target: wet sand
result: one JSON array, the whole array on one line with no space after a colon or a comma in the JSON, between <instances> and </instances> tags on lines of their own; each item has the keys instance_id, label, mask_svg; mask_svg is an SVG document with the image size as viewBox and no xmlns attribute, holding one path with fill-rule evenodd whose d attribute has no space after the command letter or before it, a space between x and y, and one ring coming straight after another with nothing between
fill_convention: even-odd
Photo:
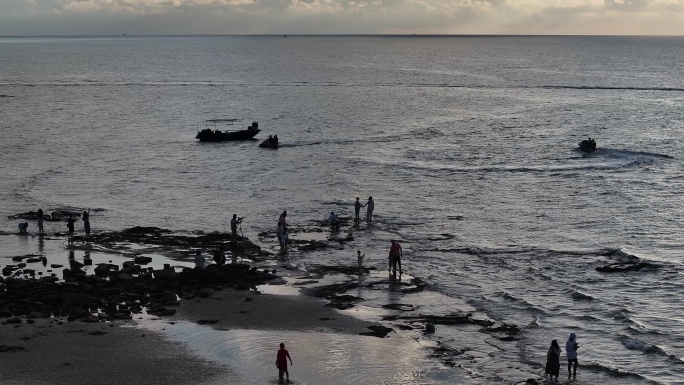
<instances>
[{"instance_id":1,"label":"wet sand","mask_svg":"<svg viewBox=\"0 0 684 385\"><path fill-rule=\"evenodd\" d=\"M241 329L247 329L297 331L305 332L309 331L357 334L369 331L368 327L376 324L360 320L324 306L325 302L317 298L300 295L286 295L258 294L253 291L237 291L230 289L214 292L210 298L199 298L189 301L183 301L173 319L194 321L205 320L211 320L211 326L216 330Z\"/></svg>"},{"instance_id":2,"label":"wet sand","mask_svg":"<svg viewBox=\"0 0 684 385\"><path fill-rule=\"evenodd\" d=\"M194 355L183 343L171 341L160 334L131 327L133 322L99 323L70 322L59 325L55 321L37 320L34 325L23 323L18 326L8 324L0 325L0 383L5 384L161 384L225 384L227 379L231 378L231 369Z\"/></svg>"},{"instance_id":3,"label":"wet sand","mask_svg":"<svg viewBox=\"0 0 684 385\"><path fill-rule=\"evenodd\" d=\"M37 319L34 324L27 324L25 318L20 325L0 324L0 384L213 384L239 383L238 376L227 364L202 357L185 343L173 341L163 330L172 323L181 322L208 324L216 330L238 329L355 334L368 331L367 327L373 324L356 319L326 307L320 299L299 295L276 295L227 289L212 292L212 297L182 301L175 316L171 318L154 318L142 320L138 316L132 321L89 323L77 321L58 324L57 320ZM137 327L138 322L146 323L147 327ZM359 338L376 339L369 336Z\"/></svg>"}]
</instances>

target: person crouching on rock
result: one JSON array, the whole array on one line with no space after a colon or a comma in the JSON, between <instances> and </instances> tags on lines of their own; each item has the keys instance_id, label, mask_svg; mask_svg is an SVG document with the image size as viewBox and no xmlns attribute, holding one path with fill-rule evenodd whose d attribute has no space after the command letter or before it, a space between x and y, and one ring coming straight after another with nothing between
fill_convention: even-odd
<instances>
[{"instance_id":1,"label":"person crouching on rock","mask_svg":"<svg viewBox=\"0 0 684 385\"><path fill-rule=\"evenodd\" d=\"M206 268L206 259L202 253L201 249L196 250L195 261L195 269L202 269Z\"/></svg>"}]
</instances>

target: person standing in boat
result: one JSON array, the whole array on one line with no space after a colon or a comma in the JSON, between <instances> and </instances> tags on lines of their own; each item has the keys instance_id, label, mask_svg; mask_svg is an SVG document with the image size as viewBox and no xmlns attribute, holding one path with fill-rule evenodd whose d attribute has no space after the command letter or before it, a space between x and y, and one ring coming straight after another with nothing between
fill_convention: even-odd
<instances>
[{"instance_id":1,"label":"person standing in boat","mask_svg":"<svg viewBox=\"0 0 684 385\"><path fill-rule=\"evenodd\" d=\"M279 144L279 139L277 133L273 138L273 144L277 147Z\"/></svg>"}]
</instances>

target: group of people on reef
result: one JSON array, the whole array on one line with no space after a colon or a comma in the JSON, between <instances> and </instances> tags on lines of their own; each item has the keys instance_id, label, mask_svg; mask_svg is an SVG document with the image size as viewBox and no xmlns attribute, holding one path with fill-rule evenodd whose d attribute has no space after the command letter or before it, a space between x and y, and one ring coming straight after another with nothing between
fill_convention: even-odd
<instances>
[{"instance_id":1,"label":"group of people on reef","mask_svg":"<svg viewBox=\"0 0 684 385\"><path fill-rule=\"evenodd\" d=\"M558 381L560 370L560 359L561 349L557 341L558 340L553 340L547 353L547 360L545 370L546 374L548 374L551 381ZM576 341L576 335L574 332L569 334L568 340L566 342L565 346L567 362L568 378L576 376L577 367L578 365L577 350L579 346Z\"/></svg>"},{"instance_id":2,"label":"group of people on reef","mask_svg":"<svg viewBox=\"0 0 684 385\"><path fill-rule=\"evenodd\" d=\"M75 225L76 219L74 215L70 214L67 220L67 239L69 244L73 243L75 230ZM38 209L36 215L38 230L38 235L41 236L45 235L44 225L45 215L42 209ZM82 219L84 227L85 239L89 240L91 230L89 216L89 210L82 212ZM18 226L20 234L28 234L28 230L29 222L20 222ZM57 214L53 213L53 218L55 218Z\"/></svg>"}]
</instances>

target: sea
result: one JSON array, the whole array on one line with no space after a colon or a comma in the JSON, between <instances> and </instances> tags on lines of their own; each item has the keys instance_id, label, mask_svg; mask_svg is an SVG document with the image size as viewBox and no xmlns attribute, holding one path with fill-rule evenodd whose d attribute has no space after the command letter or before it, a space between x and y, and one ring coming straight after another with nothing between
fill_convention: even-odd
<instances>
[{"instance_id":1,"label":"sea","mask_svg":"<svg viewBox=\"0 0 684 385\"><path fill-rule=\"evenodd\" d=\"M684 226L684 144L681 140L684 127L684 37L518 36L289 36L185 36L1 37L0 46L0 260L6 265L12 256L35 252L38 242L36 222L30 221L29 236L18 236L17 221L8 216L29 211L90 210L93 231L116 231L135 226L154 226L181 232L229 231L232 214L244 217L241 232L273 253L273 263L301 271L314 264L355 264L357 249L366 255L365 264L385 272L390 239L397 239L404 249L403 271L428 283L421 297L399 296L390 300L417 306L413 313L440 314L467 312L521 329L513 342L468 327L438 325L434 336L419 336L466 352L453 367L439 363L421 372L426 360L405 360L388 372L408 370L414 375L364 377L357 360L379 364L403 349L393 345L364 357L374 348L352 343L339 355L342 344L310 342L309 357L353 364L348 371L319 376L320 383L463 384L512 384L543 375L547 349L554 338L564 348L568 333L576 332L580 350L576 384L684 384L684 254L681 231ZM275 240L258 236L275 229L280 213L286 209L291 227L324 221L331 211L351 219L356 196L364 204L371 195L376 205L372 222L340 230L352 240L325 250L280 254ZM194 137L208 119L241 118L245 127L257 120L261 131L253 141L201 143ZM646 267L638 271L598 272L596 267L622 262L644 262ZM281 145L277 151L256 146L269 135L278 135ZM594 137L598 149L590 155L579 150L578 141ZM57 237L51 253L69 254L65 238ZM47 232L65 232L66 222L46 222Z\"/></svg>"}]
</instances>

